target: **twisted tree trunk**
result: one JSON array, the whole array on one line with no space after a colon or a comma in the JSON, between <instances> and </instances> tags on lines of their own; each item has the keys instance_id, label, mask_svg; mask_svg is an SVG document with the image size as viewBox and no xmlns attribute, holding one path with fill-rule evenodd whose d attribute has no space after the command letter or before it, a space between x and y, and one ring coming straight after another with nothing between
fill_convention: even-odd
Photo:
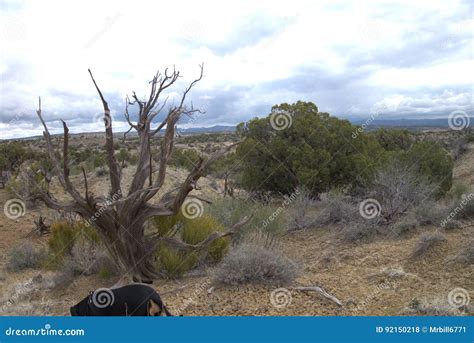
<instances>
[{"instance_id":1,"label":"twisted tree trunk","mask_svg":"<svg viewBox=\"0 0 474 343\"><path fill-rule=\"evenodd\" d=\"M126 277L141 280L149 280L160 276L153 266L151 256L161 241L178 248L188 250L203 249L219 238L230 235L246 223L249 218L245 218L225 233L214 233L198 245L190 245L171 237L162 237L154 235L145 235L145 223L150 217L175 215L180 209L187 196L194 188L198 180L209 165L232 148L235 144L226 147L206 160L201 159L178 188L163 195L158 202L150 202L162 188L166 177L168 161L173 151L175 135L175 127L182 114L190 116L200 110L185 106L185 99L192 87L203 78L203 68L201 64L199 77L189 84L177 105L170 107L165 118L156 128L152 128L152 122L165 106L166 100L160 100L163 91L172 86L181 75L175 69L169 74L167 68L163 74L158 71L150 83L150 93L147 99L139 99L133 91L132 100L127 95L125 109L125 117L130 126L129 131L133 129L137 132L139 139L139 156L135 173L126 194L122 190L121 168L115 155L112 121L108 104L90 71L90 75L103 105L106 141L105 145L111 190L108 198L96 196L89 191L86 171L83 168L84 190L83 195L74 187L69 178L68 144L69 132L67 125L63 122L64 130L62 156L56 151L42 114L40 97L37 114L44 128L44 135L49 156L52 162L54 172L62 186L72 199L69 203L60 202L49 192L39 194L48 207L78 214L97 229L110 253L116 260ZM150 142L152 137L164 131L157 167L153 166ZM138 106L138 122L132 123L128 110L129 106ZM157 172L156 181L152 178Z\"/></svg>"}]
</instances>

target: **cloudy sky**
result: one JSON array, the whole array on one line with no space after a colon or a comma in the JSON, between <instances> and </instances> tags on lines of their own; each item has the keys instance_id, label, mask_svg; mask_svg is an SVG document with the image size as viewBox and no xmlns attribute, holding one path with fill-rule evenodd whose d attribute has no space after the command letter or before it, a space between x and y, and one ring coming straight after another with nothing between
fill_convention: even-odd
<instances>
[{"instance_id":1,"label":"cloudy sky","mask_svg":"<svg viewBox=\"0 0 474 343\"><path fill-rule=\"evenodd\" d=\"M182 122L188 126L208 126L218 124L235 124L253 117L267 115L273 104L303 100L316 102L320 110L345 118L366 118L375 113L381 118L398 117L416 118L445 117L452 111L461 110L472 114L473 71L473 6L471 1L296 1L122 1L20 1L0 0L0 139L42 134L35 112L38 95L42 96L44 116L54 132L59 126L58 118L66 119L72 132L101 131L101 105L87 72L91 68L112 109L117 131L126 128L123 117L124 97L134 91L139 95L146 95L147 83L156 71L175 65L184 76L169 95L178 97L186 83L198 76L200 63L205 62L204 78L193 91L190 100L207 111L190 122Z\"/></svg>"}]
</instances>

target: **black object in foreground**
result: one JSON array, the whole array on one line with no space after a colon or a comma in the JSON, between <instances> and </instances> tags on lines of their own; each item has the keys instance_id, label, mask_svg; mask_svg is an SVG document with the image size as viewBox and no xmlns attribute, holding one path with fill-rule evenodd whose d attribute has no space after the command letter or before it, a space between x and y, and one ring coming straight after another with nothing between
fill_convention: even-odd
<instances>
[{"instance_id":1,"label":"black object in foreground","mask_svg":"<svg viewBox=\"0 0 474 343\"><path fill-rule=\"evenodd\" d=\"M72 316L172 316L163 303L158 293L152 287L142 284L132 284L118 288L99 288L92 292L86 297L74 306L69 309Z\"/></svg>"}]
</instances>

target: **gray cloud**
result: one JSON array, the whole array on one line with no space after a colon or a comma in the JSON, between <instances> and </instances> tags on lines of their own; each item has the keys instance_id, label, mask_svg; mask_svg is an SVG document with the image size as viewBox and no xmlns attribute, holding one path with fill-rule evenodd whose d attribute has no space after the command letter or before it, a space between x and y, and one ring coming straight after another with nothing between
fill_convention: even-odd
<instances>
[{"instance_id":1,"label":"gray cloud","mask_svg":"<svg viewBox=\"0 0 474 343\"><path fill-rule=\"evenodd\" d=\"M471 53L472 36L469 29L472 25L469 1L460 1L445 11L434 8L425 11L403 4L391 2L373 7L357 41L351 38L351 26L338 25L339 17L350 18L355 5L347 3L326 6L319 10L308 8L299 9L302 15L274 15L260 9L248 13L244 10L237 21L230 12L219 13L230 21L235 20L235 26L225 35L214 37L208 24L211 16L185 22L170 46L142 48L143 44L122 42L119 29L134 30L133 25L125 29L123 23L132 21L127 10L121 9L123 16L106 37L89 48L91 55L78 48L78 60L59 59L70 68L81 69L82 53L107 71L109 87L105 94L113 112L117 130L125 129L124 111L124 80L135 80L135 71L149 54L157 57L152 64L164 64L171 58L183 63L194 65L196 60L214 64L217 68L211 82L201 89L199 83L188 99L207 112L192 119L184 117L179 124L187 126L205 126L221 124L235 124L253 117L267 115L274 104L302 100L315 102L321 110L343 117L366 117L375 111L382 117L412 117L447 116L451 111L462 110L472 114L471 82L466 82L466 72L461 69L444 70L444 74L436 78L436 69L420 72L426 69L472 62ZM54 39L50 38L57 51L38 51L36 56L15 46L15 40L10 40L6 46L11 49L0 57L0 138L32 135L40 133L41 129L35 113L38 94L44 98L44 116L53 131L61 130L59 119L67 120L72 132L101 130L101 104L90 84L82 83L76 93L74 76L64 89L60 72L49 80L43 69L48 60L63 52ZM13 13L27 23L30 18L22 15L25 6L20 2L0 0L0 15ZM21 36L25 43L34 42L33 32L26 30ZM328 27L318 22L333 17L334 27ZM102 49L102 44L115 37L113 48ZM314 24L305 22L311 13L314 17ZM411 79L400 80L396 78L400 73ZM98 26L95 32L100 32L103 24L97 19ZM317 40L308 29L321 34ZM133 31L139 41L141 31ZM175 90L180 94L182 88L180 83ZM434 76L433 82L424 78ZM79 27L77 35L83 38ZM330 37L326 42L320 38Z\"/></svg>"}]
</instances>

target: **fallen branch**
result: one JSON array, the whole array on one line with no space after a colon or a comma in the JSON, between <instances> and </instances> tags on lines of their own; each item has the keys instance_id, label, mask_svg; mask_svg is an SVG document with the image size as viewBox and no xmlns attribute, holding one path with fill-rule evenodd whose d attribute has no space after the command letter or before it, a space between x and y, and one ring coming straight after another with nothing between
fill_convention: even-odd
<instances>
[{"instance_id":1,"label":"fallen branch","mask_svg":"<svg viewBox=\"0 0 474 343\"><path fill-rule=\"evenodd\" d=\"M342 302L339 299L332 295L328 293L323 289L322 288L317 286L312 286L314 287L293 287L292 289L303 292L316 292L325 298L335 303L339 306L343 306Z\"/></svg>"}]
</instances>

